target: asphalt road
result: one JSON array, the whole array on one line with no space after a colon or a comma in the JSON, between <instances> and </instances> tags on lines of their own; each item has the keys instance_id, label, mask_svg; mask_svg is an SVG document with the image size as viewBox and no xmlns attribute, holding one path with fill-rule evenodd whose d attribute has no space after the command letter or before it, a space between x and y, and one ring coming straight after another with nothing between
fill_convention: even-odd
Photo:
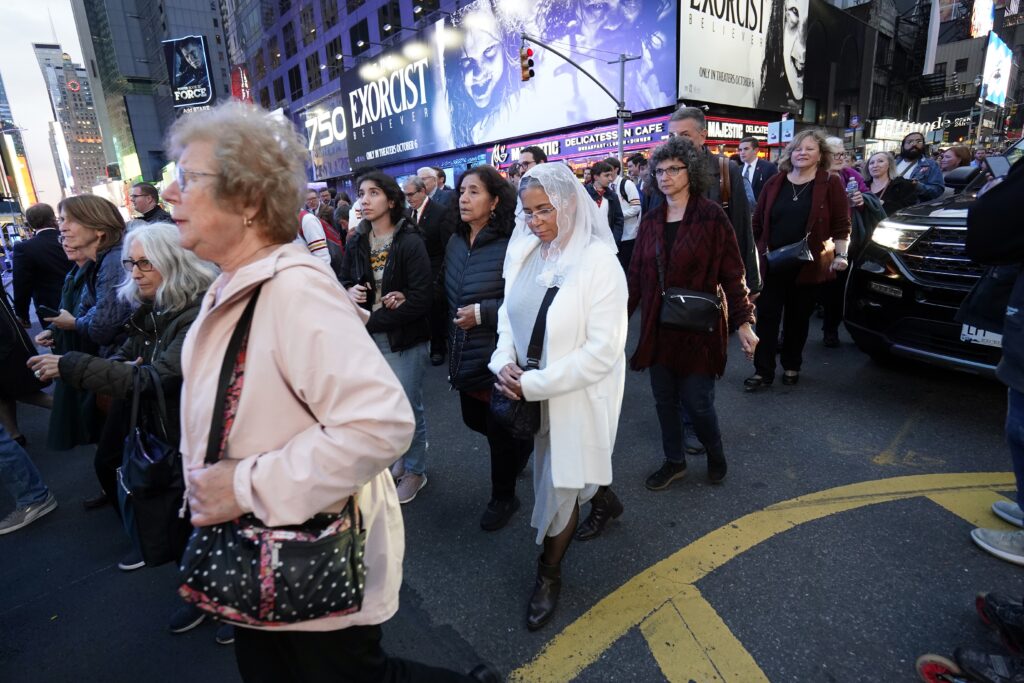
<instances>
[{"instance_id":1,"label":"asphalt road","mask_svg":"<svg viewBox=\"0 0 1024 683\"><path fill-rule=\"evenodd\" d=\"M692 457L690 477L667 491L652 494L642 486L645 476L660 464L660 437L646 374L629 373L615 459L615 485L627 511L599 540L573 545L564 564L562 601L554 621L538 633L528 633L523 622L538 552L529 523L532 495L529 477L519 480L522 508L503 531L485 534L477 525L490 490L486 443L461 424L457 396L447 389L443 367L428 371L429 485L404 509L407 539L402 608L385 629L385 646L396 655L466 670L483 659L509 673L533 661L553 638L580 618L596 632L578 629L550 650L570 657L589 648L606 624L586 621L586 612L638 574L717 529L780 502L837 486L910 475L1009 471L1009 457L1001 439L1006 389L992 381L905 363L882 368L857 351L844 335L842 349L826 350L812 332L800 385L744 395L740 383L751 371L736 347L716 397L731 472L723 487L707 485L702 457ZM948 654L961 643L999 647L973 616L972 599L977 589L1019 593L1020 569L979 552L966 536L972 525L926 499L913 497L826 515L744 549L735 547L694 585L730 633L771 681L912 681L914 658L928 650ZM179 637L166 633L166 620L175 606L173 565L125 574L115 567L128 545L111 510L84 512L79 500L95 492L90 448L62 453L45 451L46 411L24 406L20 412L30 451L62 506L37 524L0 539L0 679L3 683L77 681L238 681L231 648L215 645L210 624ZM610 644L579 658L580 681L651 681L688 679L665 670L638 622ZM565 680L544 658L520 675L523 680ZM13 504L0 493L0 516Z\"/></svg>"}]
</instances>

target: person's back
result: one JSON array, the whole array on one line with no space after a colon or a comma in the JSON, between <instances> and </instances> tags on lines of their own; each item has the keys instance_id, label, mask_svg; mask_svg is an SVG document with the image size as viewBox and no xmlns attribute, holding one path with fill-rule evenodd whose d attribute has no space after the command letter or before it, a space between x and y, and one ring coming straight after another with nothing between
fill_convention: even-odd
<instances>
[{"instance_id":1,"label":"person's back","mask_svg":"<svg viewBox=\"0 0 1024 683\"><path fill-rule=\"evenodd\" d=\"M39 306L58 309L65 277L73 265L68 259L60 245L56 218L51 206L37 203L26 211L26 217L35 234L31 239L17 242L13 248L14 303L16 315L24 322L28 323L30 302L34 302L38 320L42 320L44 315L40 314Z\"/></svg>"}]
</instances>

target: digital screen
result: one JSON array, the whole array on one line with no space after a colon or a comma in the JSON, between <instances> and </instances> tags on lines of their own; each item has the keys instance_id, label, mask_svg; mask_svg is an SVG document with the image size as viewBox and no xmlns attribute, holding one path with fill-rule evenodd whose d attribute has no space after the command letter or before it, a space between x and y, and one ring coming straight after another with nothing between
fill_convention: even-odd
<instances>
[{"instance_id":1,"label":"digital screen","mask_svg":"<svg viewBox=\"0 0 1024 683\"><path fill-rule=\"evenodd\" d=\"M993 31L990 35L986 53L983 76L984 99L998 107L1004 106L1007 97L1010 75L1012 71L1012 51Z\"/></svg>"}]
</instances>

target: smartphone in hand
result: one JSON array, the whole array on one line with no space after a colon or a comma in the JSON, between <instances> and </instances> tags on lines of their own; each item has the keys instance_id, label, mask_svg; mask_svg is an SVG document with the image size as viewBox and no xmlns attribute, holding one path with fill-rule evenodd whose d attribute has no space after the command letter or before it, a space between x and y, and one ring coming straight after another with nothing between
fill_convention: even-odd
<instances>
[{"instance_id":1,"label":"smartphone in hand","mask_svg":"<svg viewBox=\"0 0 1024 683\"><path fill-rule=\"evenodd\" d=\"M37 307L37 312L44 320L50 318L55 318L60 315L60 311L46 306L41 305Z\"/></svg>"}]
</instances>

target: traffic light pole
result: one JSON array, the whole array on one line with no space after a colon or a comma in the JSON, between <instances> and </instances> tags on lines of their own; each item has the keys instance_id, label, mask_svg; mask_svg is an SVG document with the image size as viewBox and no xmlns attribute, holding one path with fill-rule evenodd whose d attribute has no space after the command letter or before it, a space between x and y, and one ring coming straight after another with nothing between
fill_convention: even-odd
<instances>
[{"instance_id":1,"label":"traffic light pole","mask_svg":"<svg viewBox=\"0 0 1024 683\"><path fill-rule=\"evenodd\" d=\"M619 161L623 162L624 132L624 123L626 119L625 86L625 66L627 62L641 59L639 57L620 53L618 59L606 62L610 64L619 64L620 73L619 96L617 97L593 75L572 59L551 46L532 36L521 32L521 38L524 43L529 42L534 43L559 56L591 80L609 96L617 105L616 117L618 124L617 146Z\"/></svg>"}]
</instances>

